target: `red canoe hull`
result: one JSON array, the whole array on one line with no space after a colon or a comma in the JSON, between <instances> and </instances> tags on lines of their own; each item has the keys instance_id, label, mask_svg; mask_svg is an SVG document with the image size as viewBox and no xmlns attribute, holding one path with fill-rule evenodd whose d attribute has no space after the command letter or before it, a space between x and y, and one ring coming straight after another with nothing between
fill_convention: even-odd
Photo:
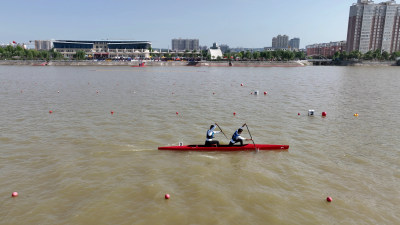
<instances>
[{"instance_id":1,"label":"red canoe hull","mask_svg":"<svg viewBox=\"0 0 400 225\"><path fill-rule=\"evenodd\" d=\"M183 151L254 151L255 149L260 150L285 150L289 149L289 145L280 145L260 144L256 144L255 146L252 144L246 144L242 146L238 145L231 146L223 145L219 147L206 147L203 145L190 145L176 146L172 146L158 147L158 150L164 150Z\"/></svg>"}]
</instances>

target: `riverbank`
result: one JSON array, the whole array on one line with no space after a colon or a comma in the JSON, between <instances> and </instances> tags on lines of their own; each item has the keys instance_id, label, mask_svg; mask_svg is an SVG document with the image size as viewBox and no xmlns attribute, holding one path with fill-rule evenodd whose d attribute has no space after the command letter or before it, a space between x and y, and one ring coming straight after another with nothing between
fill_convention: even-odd
<instances>
[{"instance_id":1,"label":"riverbank","mask_svg":"<svg viewBox=\"0 0 400 225\"><path fill-rule=\"evenodd\" d=\"M280 62L272 61L235 61L231 62L223 61L197 61L193 62L181 61L143 61L145 67L150 66L198 66L221 67L293 67L311 65L306 61L278 61ZM10 65L45 66L130 66L139 67L140 61L91 61L87 60L79 61L75 60L65 61L53 61L45 62L47 61L25 60L0 60L0 65Z\"/></svg>"},{"instance_id":2,"label":"riverbank","mask_svg":"<svg viewBox=\"0 0 400 225\"><path fill-rule=\"evenodd\" d=\"M380 61L368 60L365 60L361 61L343 61L338 64L338 66L397 66L396 61Z\"/></svg>"},{"instance_id":3,"label":"riverbank","mask_svg":"<svg viewBox=\"0 0 400 225\"><path fill-rule=\"evenodd\" d=\"M189 66L222 67L293 67L312 66L312 63L306 60L290 61L233 61L229 62L225 61L197 61L193 62L181 61L152 61L144 61L144 67L151 66ZM0 60L0 65L7 65L30 66L127 66L140 67L139 65L142 61L99 61L81 60L51 61L47 62L43 60ZM343 61L335 66L396 66L396 61Z\"/></svg>"}]
</instances>

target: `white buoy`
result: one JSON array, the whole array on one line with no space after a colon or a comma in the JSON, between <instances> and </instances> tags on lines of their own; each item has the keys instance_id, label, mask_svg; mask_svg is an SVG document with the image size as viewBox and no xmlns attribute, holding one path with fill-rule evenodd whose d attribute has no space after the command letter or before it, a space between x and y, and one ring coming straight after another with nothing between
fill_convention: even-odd
<instances>
[{"instance_id":1,"label":"white buoy","mask_svg":"<svg viewBox=\"0 0 400 225\"><path fill-rule=\"evenodd\" d=\"M308 112L308 116L314 116L314 112L316 112L312 109L311 108Z\"/></svg>"},{"instance_id":2,"label":"white buoy","mask_svg":"<svg viewBox=\"0 0 400 225\"><path fill-rule=\"evenodd\" d=\"M259 93L259 91L257 89L254 93L254 95L258 95Z\"/></svg>"}]
</instances>

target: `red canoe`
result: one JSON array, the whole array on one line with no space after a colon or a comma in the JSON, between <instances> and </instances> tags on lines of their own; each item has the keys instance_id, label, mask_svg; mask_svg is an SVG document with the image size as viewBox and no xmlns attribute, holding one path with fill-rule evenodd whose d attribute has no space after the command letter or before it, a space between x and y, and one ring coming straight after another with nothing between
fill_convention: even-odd
<instances>
[{"instance_id":1,"label":"red canoe","mask_svg":"<svg viewBox=\"0 0 400 225\"><path fill-rule=\"evenodd\" d=\"M237 145L231 146L225 145L221 145L218 147L206 147L203 145L190 145L176 146L172 146L158 147L158 150L164 150L185 151L254 151L255 149L260 150L285 150L289 149L289 145L280 145L260 144L256 144L255 146L252 144L247 144L243 145Z\"/></svg>"}]
</instances>

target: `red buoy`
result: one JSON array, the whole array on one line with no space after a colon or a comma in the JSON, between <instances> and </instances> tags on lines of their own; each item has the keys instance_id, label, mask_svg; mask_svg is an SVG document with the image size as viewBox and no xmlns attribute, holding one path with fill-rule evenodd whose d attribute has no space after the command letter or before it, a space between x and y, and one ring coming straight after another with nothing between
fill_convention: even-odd
<instances>
[{"instance_id":1,"label":"red buoy","mask_svg":"<svg viewBox=\"0 0 400 225\"><path fill-rule=\"evenodd\" d=\"M165 199L169 199L170 197L170 195L169 194L165 194Z\"/></svg>"},{"instance_id":2,"label":"red buoy","mask_svg":"<svg viewBox=\"0 0 400 225\"><path fill-rule=\"evenodd\" d=\"M111 115L115 114L114 113L114 111L111 111Z\"/></svg>"},{"instance_id":3,"label":"red buoy","mask_svg":"<svg viewBox=\"0 0 400 225\"><path fill-rule=\"evenodd\" d=\"M300 113L297 114L300 116Z\"/></svg>"},{"instance_id":4,"label":"red buoy","mask_svg":"<svg viewBox=\"0 0 400 225\"><path fill-rule=\"evenodd\" d=\"M180 113L176 112L176 116L177 115Z\"/></svg>"},{"instance_id":5,"label":"red buoy","mask_svg":"<svg viewBox=\"0 0 400 225\"><path fill-rule=\"evenodd\" d=\"M267 92L264 92L264 95L267 95Z\"/></svg>"},{"instance_id":6,"label":"red buoy","mask_svg":"<svg viewBox=\"0 0 400 225\"><path fill-rule=\"evenodd\" d=\"M13 197L17 197L18 196L18 192L13 192L11 196Z\"/></svg>"},{"instance_id":7,"label":"red buoy","mask_svg":"<svg viewBox=\"0 0 400 225\"><path fill-rule=\"evenodd\" d=\"M234 117L236 114L236 112L233 112Z\"/></svg>"},{"instance_id":8,"label":"red buoy","mask_svg":"<svg viewBox=\"0 0 400 225\"><path fill-rule=\"evenodd\" d=\"M328 196L326 199L327 202L331 202L332 200L332 198Z\"/></svg>"},{"instance_id":9,"label":"red buoy","mask_svg":"<svg viewBox=\"0 0 400 225\"><path fill-rule=\"evenodd\" d=\"M51 109L49 112L50 114L54 112L52 111Z\"/></svg>"},{"instance_id":10,"label":"red buoy","mask_svg":"<svg viewBox=\"0 0 400 225\"><path fill-rule=\"evenodd\" d=\"M244 86L243 82L242 84L241 82L241 86Z\"/></svg>"},{"instance_id":11,"label":"red buoy","mask_svg":"<svg viewBox=\"0 0 400 225\"><path fill-rule=\"evenodd\" d=\"M326 112L322 112L322 117L326 117L327 115L327 113Z\"/></svg>"}]
</instances>

